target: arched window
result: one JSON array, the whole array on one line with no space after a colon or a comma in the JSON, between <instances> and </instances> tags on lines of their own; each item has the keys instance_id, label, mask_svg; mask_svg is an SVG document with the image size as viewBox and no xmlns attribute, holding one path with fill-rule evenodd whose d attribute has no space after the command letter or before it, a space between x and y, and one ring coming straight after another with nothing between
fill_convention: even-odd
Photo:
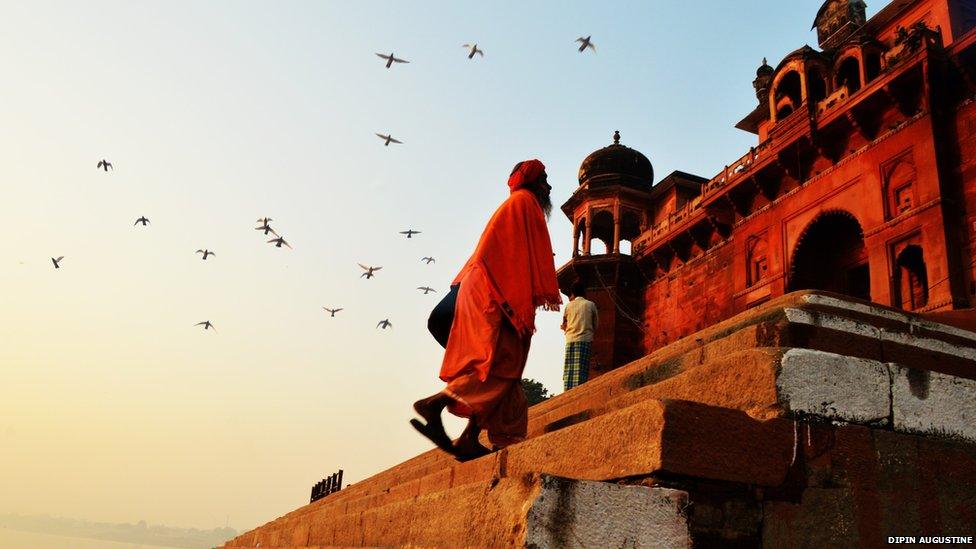
<instances>
[{"instance_id":1,"label":"arched window","mask_svg":"<svg viewBox=\"0 0 976 549\"><path fill-rule=\"evenodd\" d=\"M928 288L926 266L924 260L922 248L917 245L913 244L905 247L897 257L896 262L895 277L896 301L895 305L907 310L915 310L925 306L928 301Z\"/></svg>"},{"instance_id":2,"label":"arched window","mask_svg":"<svg viewBox=\"0 0 976 549\"><path fill-rule=\"evenodd\" d=\"M640 235L641 231L640 223L641 219L639 214L630 210L622 210L620 222L620 232L619 253L628 255L632 255L632 241Z\"/></svg>"},{"instance_id":3,"label":"arched window","mask_svg":"<svg viewBox=\"0 0 976 549\"><path fill-rule=\"evenodd\" d=\"M591 219L592 226L590 232L591 241L590 244L590 251L591 255L597 255L601 252L593 247L593 241L596 240L603 243L602 254L607 254L611 253L613 249L614 223L613 215L610 211L602 210L593 215Z\"/></svg>"},{"instance_id":4,"label":"arched window","mask_svg":"<svg viewBox=\"0 0 976 549\"><path fill-rule=\"evenodd\" d=\"M767 253L768 245L766 235L764 232L763 234L750 237L747 242L746 251L746 274L747 286L752 286L765 278L768 274L768 262Z\"/></svg>"},{"instance_id":5,"label":"arched window","mask_svg":"<svg viewBox=\"0 0 976 549\"><path fill-rule=\"evenodd\" d=\"M860 89L862 85L860 75L860 66L856 57L851 56L844 59L840 64L837 71L835 83L837 87L846 86L850 95L853 95L856 91Z\"/></svg>"},{"instance_id":6,"label":"arched window","mask_svg":"<svg viewBox=\"0 0 976 549\"><path fill-rule=\"evenodd\" d=\"M914 165L908 160L902 160L885 170L886 206L888 218L896 217L909 210L915 205L914 183L916 176Z\"/></svg>"},{"instance_id":7,"label":"arched window","mask_svg":"<svg viewBox=\"0 0 976 549\"><path fill-rule=\"evenodd\" d=\"M574 232L574 250L573 254L575 258L583 253L582 243L586 237L586 222L585 218L580 218L577 224L577 228Z\"/></svg>"},{"instance_id":8,"label":"arched window","mask_svg":"<svg viewBox=\"0 0 976 549\"><path fill-rule=\"evenodd\" d=\"M801 80L800 75L797 71L793 70L782 77L777 86L774 96L775 104L777 112L777 119L782 119L797 108L802 102Z\"/></svg>"}]
</instances>

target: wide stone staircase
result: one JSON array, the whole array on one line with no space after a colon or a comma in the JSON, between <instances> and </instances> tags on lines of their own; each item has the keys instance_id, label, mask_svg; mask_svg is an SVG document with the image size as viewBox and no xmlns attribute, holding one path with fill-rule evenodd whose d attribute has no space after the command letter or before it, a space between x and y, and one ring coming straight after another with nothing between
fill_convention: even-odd
<instances>
[{"instance_id":1,"label":"wide stone staircase","mask_svg":"<svg viewBox=\"0 0 976 549\"><path fill-rule=\"evenodd\" d=\"M227 547L879 547L895 536L976 536L976 334L894 309L823 292L795 292L746 311L531 408L528 440L479 459L460 464L440 451L429 451L226 542Z\"/></svg>"}]
</instances>

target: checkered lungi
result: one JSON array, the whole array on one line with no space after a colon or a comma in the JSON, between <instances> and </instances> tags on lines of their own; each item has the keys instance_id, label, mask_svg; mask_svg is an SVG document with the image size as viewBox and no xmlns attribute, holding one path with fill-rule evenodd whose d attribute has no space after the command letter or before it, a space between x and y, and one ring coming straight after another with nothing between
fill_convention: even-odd
<instances>
[{"instance_id":1,"label":"checkered lungi","mask_svg":"<svg viewBox=\"0 0 976 549\"><path fill-rule=\"evenodd\" d=\"M589 370L589 361L592 342L588 341L566 343L563 382L564 380L564 390L568 390L581 384L587 381Z\"/></svg>"}]
</instances>

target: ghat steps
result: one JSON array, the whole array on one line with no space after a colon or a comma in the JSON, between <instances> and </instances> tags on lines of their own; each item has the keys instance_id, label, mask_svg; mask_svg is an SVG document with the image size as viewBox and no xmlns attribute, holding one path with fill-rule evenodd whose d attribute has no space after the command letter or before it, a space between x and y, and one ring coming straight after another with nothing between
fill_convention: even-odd
<instances>
[{"instance_id":1,"label":"ghat steps","mask_svg":"<svg viewBox=\"0 0 976 549\"><path fill-rule=\"evenodd\" d=\"M226 542L226 547L651 547L883 545L888 535L905 535L907 531L940 535L971 535L976 528L976 334L890 308L820 292L796 292L777 299L712 326L530 409L528 440L472 462L458 463L438 450L429 451Z\"/></svg>"}]
</instances>

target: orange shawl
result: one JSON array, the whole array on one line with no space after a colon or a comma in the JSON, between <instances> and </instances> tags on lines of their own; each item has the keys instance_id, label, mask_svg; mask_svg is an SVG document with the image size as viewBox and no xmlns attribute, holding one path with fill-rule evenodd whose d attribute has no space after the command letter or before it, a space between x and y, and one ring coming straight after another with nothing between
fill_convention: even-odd
<instances>
[{"instance_id":1,"label":"orange shawl","mask_svg":"<svg viewBox=\"0 0 976 549\"><path fill-rule=\"evenodd\" d=\"M558 311L561 300L555 272L552 248L545 217L539 204L532 192L526 189L519 189L512 192L509 197L494 213L481 236L475 251L451 284L458 284L472 266L478 265L485 274L488 281L491 299L497 303L520 334L530 334L535 332L535 309L541 305L547 310Z\"/></svg>"}]
</instances>

